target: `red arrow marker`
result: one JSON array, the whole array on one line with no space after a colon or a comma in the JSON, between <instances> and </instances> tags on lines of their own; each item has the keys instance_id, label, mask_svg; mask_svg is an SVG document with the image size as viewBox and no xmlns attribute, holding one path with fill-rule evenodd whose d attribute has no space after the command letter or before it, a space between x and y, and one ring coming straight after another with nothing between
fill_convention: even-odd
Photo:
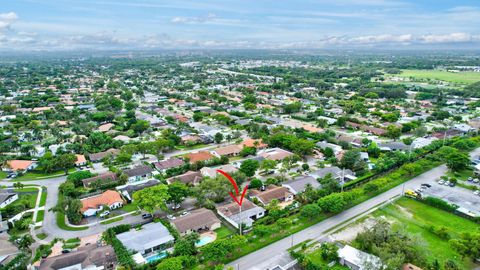
<instances>
[{"instance_id":1,"label":"red arrow marker","mask_svg":"<svg viewBox=\"0 0 480 270\"><path fill-rule=\"evenodd\" d=\"M238 205L241 206L243 202L243 199L246 194L246 192L248 188L248 184L245 186L240 196L239 191L238 186L235 180L227 173L221 170L215 170L225 176L231 183L233 186L235 190L236 195L232 195L234 194L231 192L229 192L229 194ZM240 200L237 199L237 198L239 195L240 197Z\"/></svg>"}]
</instances>

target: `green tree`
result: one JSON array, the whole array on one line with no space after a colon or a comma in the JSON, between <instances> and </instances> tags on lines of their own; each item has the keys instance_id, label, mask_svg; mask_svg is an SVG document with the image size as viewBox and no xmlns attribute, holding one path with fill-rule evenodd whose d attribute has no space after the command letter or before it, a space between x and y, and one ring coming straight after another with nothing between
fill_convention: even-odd
<instances>
[{"instance_id":1,"label":"green tree","mask_svg":"<svg viewBox=\"0 0 480 270\"><path fill-rule=\"evenodd\" d=\"M218 132L214 135L214 139L215 143L219 143L223 141L224 137L222 133Z\"/></svg>"},{"instance_id":2,"label":"green tree","mask_svg":"<svg viewBox=\"0 0 480 270\"><path fill-rule=\"evenodd\" d=\"M348 169L353 169L355 166L360 160L360 152L357 150L349 150L345 152L341 160L340 161L340 167Z\"/></svg>"},{"instance_id":3,"label":"green tree","mask_svg":"<svg viewBox=\"0 0 480 270\"><path fill-rule=\"evenodd\" d=\"M198 253L197 249L196 244L199 239L199 235L197 233L193 233L185 236L176 241L175 245L174 246L174 250L173 255L175 256L190 255L194 255Z\"/></svg>"},{"instance_id":4,"label":"green tree","mask_svg":"<svg viewBox=\"0 0 480 270\"><path fill-rule=\"evenodd\" d=\"M467 154L465 154L459 151L454 151L456 152L452 152L446 156L446 164L449 169L453 171L459 171L468 167L470 163L470 160Z\"/></svg>"},{"instance_id":5,"label":"green tree","mask_svg":"<svg viewBox=\"0 0 480 270\"><path fill-rule=\"evenodd\" d=\"M136 205L141 209L153 214L156 210L162 210L166 211L167 209L166 203L170 198L168 191L168 186L163 184L158 185L147 188L137 191L133 195L133 200Z\"/></svg>"},{"instance_id":6,"label":"green tree","mask_svg":"<svg viewBox=\"0 0 480 270\"><path fill-rule=\"evenodd\" d=\"M397 140L401 135L401 128L398 127L394 125L388 125L386 131L386 136L394 140Z\"/></svg>"},{"instance_id":7,"label":"green tree","mask_svg":"<svg viewBox=\"0 0 480 270\"><path fill-rule=\"evenodd\" d=\"M173 202L175 204L180 204L188 195L189 197L190 192L189 188L183 183L178 181L176 181L168 185L168 193L170 197L169 202Z\"/></svg>"},{"instance_id":8,"label":"green tree","mask_svg":"<svg viewBox=\"0 0 480 270\"><path fill-rule=\"evenodd\" d=\"M344 197L343 194L339 193L333 193L331 194L326 196L318 200L318 204L322 210L333 213L339 213L344 210L347 204L347 202Z\"/></svg>"},{"instance_id":9,"label":"green tree","mask_svg":"<svg viewBox=\"0 0 480 270\"><path fill-rule=\"evenodd\" d=\"M261 169L265 172L275 169L277 162L275 160L265 159L261 161L260 165L260 169Z\"/></svg>"},{"instance_id":10,"label":"green tree","mask_svg":"<svg viewBox=\"0 0 480 270\"><path fill-rule=\"evenodd\" d=\"M68 169L73 168L77 159L77 158L74 154L68 153L56 157L56 161L55 161L57 168L64 170L65 174L69 175L68 174Z\"/></svg>"},{"instance_id":11,"label":"green tree","mask_svg":"<svg viewBox=\"0 0 480 270\"><path fill-rule=\"evenodd\" d=\"M80 200L76 199L69 199L67 202L66 215L69 221L74 224L79 224L82 218L82 215L80 211L82 207L82 204Z\"/></svg>"},{"instance_id":12,"label":"green tree","mask_svg":"<svg viewBox=\"0 0 480 270\"><path fill-rule=\"evenodd\" d=\"M480 233L476 232L478 233L463 233L458 239L454 239L450 240L450 243L455 250L464 258L467 257L473 260L480 258Z\"/></svg>"},{"instance_id":13,"label":"green tree","mask_svg":"<svg viewBox=\"0 0 480 270\"><path fill-rule=\"evenodd\" d=\"M259 163L258 161L253 159L249 159L242 162L242 163L239 170L245 174L246 176L250 177L254 176L256 171L259 167Z\"/></svg>"},{"instance_id":14,"label":"green tree","mask_svg":"<svg viewBox=\"0 0 480 270\"><path fill-rule=\"evenodd\" d=\"M301 210L300 209L300 214L305 217L311 219L318 216L321 212L321 208L318 205L314 204L308 204L304 206L303 206Z\"/></svg>"}]
</instances>

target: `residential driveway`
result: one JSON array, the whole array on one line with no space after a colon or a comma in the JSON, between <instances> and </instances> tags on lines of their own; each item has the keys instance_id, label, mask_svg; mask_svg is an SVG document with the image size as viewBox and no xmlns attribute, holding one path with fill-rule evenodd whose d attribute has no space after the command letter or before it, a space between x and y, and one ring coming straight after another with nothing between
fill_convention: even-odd
<instances>
[{"instance_id":1,"label":"residential driveway","mask_svg":"<svg viewBox=\"0 0 480 270\"><path fill-rule=\"evenodd\" d=\"M237 270L245 270L249 269L256 270L262 270L271 269L277 265L283 266L287 262L292 260L287 249L297 244L310 239L319 239L325 236L329 230L343 223L356 218L363 213L370 211L377 206L389 201L397 196L401 195L404 190L417 188L421 183L425 183L438 178L447 172L447 168L444 164L414 178L405 183L394 188L351 208L346 210L341 213L294 234L290 237L285 238L267 246L255 252L251 253L232 262L227 266L231 266ZM478 155L480 152L480 148L477 148L471 155Z\"/></svg>"}]
</instances>

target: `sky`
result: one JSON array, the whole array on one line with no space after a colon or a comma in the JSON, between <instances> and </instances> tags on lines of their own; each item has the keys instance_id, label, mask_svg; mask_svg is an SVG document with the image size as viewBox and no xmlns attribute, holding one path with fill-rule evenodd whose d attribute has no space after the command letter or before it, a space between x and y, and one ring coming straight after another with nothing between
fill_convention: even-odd
<instances>
[{"instance_id":1,"label":"sky","mask_svg":"<svg viewBox=\"0 0 480 270\"><path fill-rule=\"evenodd\" d=\"M295 0L174 0L170 1L156 0L0 0L0 51L45 51L106 50L194 49L297 49L382 48L388 49L417 48L446 48L451 49L480 48L480 0L474 0Z\"/></svg>"}]
</instances>

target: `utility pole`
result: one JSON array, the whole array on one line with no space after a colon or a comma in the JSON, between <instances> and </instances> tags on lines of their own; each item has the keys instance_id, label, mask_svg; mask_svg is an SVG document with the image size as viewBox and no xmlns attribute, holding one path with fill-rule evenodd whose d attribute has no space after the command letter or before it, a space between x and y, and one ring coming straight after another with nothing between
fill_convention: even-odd
<instances>
[{"instance_id":1,"label":"utility pole","mask_svg":"<svg viewBox=\"0 0 480 270\"><path fill-rule=\"evenodd\" d=\"M341 187L341 191L343 194L343 189L345 181L344 182L345 174L345 168L342 169L342 174Z\"/></svg>"},{"instance_id":2,"label":"utility pole","mask_svg":"<svg viewBox=\"0 0 480 270\"><path fill-rule=\"evenodd\" d=\"M241 220L240 219L239 230L241 236L242 234L243 218L242 213L242 208L241 204L239 205L240 209L239 207L240 211L240 218Z\"/></svg>"},{"instance_id":3,"label":"utility pole","mask_svg":"<svg viewBox=\"0 0 480 270\"><path fill-rule=\"evenodd\" d=\"M446 131L445 129L443 141L443 147L445 144L447 132L447 129Z\"/></svg>"}]
</instances>

